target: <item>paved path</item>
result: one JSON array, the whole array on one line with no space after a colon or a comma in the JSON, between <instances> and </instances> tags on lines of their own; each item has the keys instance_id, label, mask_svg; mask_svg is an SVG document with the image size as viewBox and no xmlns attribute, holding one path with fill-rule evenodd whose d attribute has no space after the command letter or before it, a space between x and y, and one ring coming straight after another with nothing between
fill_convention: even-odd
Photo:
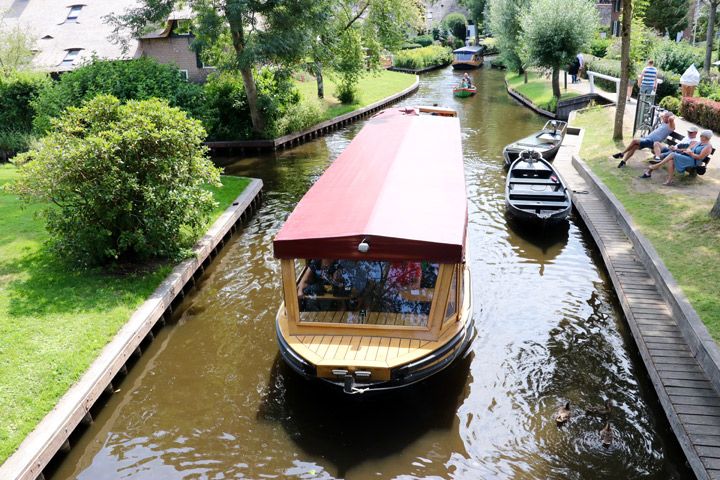
<instances>
[{"instance_id":1,"label":"paved path","mask_svg":"<svg viewBox=\"0 0 720 480\"><path fill-rule=\"evenodd\" d=\"M589 185L572 165L572 155L577 155L580 140L579 136L566 136L566 140L553 163L574 192L588 192L575 194L573 200L577 210L590 230L601 252L626 318L657 394L673 430L693 470L699 479L720 479L720 394L713 387L703 369L693 355L672 313L671 308L643 263L616 216L603 200L602 194Z\"/></svg>"}]
</instances>

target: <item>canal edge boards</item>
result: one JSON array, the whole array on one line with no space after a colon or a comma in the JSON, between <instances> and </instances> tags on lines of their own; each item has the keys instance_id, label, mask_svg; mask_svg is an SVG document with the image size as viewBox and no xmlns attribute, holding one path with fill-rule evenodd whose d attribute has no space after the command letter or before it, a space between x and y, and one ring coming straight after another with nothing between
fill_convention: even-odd
<instances>
[{"instance_id":1,"label":"canal edge boards","mask_svg":"<svg viewBox=\"0 0 720 480\"><path fill-rule=\"evenodd\" d=\"M409 87L397 93L364 107L325 121L303 130L270 140L261 140L213 141L204 143L214 153L219 150L236 150L243 151L247 150L258 151L276 150L282 148L291 147L322 136L330 132L366 117L408 97L419 89L419 76L415 75L415 82Z\"/></svg>"},{"instance_id":2,"label":"canal edge boards","mask_svg":"<svg viewBox=\"0 0 720 480\"><path fill-rule=\"evenodd\" d=\"M649 241L640 233L627 212L617 199L577 155L572 155L572 164L578 173L598 195L600 200L614 217L624 233L631 242L642 264L654 282L663 299L670 306L672 315L692 355L699 364L717 394L720 390L720 350L710 336L708 331ZM694 444L664 385L645 340L636 323L632 321L633 315L625 297L618 290L619 281L597 230L590 217L581 204L576 203L576 207L599 247L606 267L613 281L613 284L650 379L670 425L692 469L699 479L710 478L707 468L699 457Z\"/></svg>"},{"instance_id":3,"label":"canal edge boards","mask_svg":"<svg viewBox=\"0 0 720 480\"><path fill-rule=\"evenodd\" d=\"M527 107L539 114L548 118L556 119L556 115L551 112L541 108L536 105L531 101L521 94L509 86L507 80L504 80L506 89L509 95Z\"/></svg>"},{"instance_id":4,"label":"canal edge boards","mask_svg":"<svg viewBox=\"0 0 720 480\"><path fill-rule=\"evenodd\" d=\"M43 478L43 470L57 453L69 449L68 438L80 424L91 421L90 410L116 377L126 370L126 364L132 356L141 354L141 344L148 338L153 336L153 327L164 322L175 304L181 300L237 228L237 224L246 220L258 206L262 195L263 180L253 178L246 188L214 223L193 248L194 256L179 263L142 305L138 307L109 343L102 350L80 379L63 395L56 405L24 440L18 448L0 467L0 478L7 480L33 480Z\"/></svg>"}]
</instances>

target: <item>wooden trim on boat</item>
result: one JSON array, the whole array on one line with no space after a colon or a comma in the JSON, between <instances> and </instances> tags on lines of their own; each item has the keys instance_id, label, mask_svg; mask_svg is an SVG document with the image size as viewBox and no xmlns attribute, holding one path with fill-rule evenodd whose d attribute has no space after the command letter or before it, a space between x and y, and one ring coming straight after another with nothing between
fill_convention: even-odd
<instances>
[{"instance_id":1,"label":"wooden trim on boat","mask_svg":"<svg viewBox=\"0 0 720 480\"><path fill-rule=\"evenodd\" d=\"M299 319L299 303L297 293L297 283L295 275L295 267L294 260L290 259L281 259L281 269L284 297L284 304L288 317L294 319Z\"/></svg>"},{"instance_id":2,"label":"wooden trim on boat","mask_svg":"<svg viewBox=\"0 0 720 480\"><path fill-rule=\"evenodd\" d=\"M435 288L436 293L432 303L428 323L432 336L433 340L438 339L440 335L449 297L449 292L453 274L456 268L456 265L441 264L439 270ZM437 295L439 291L440 296Z\"/></svg>"}]
</instances>

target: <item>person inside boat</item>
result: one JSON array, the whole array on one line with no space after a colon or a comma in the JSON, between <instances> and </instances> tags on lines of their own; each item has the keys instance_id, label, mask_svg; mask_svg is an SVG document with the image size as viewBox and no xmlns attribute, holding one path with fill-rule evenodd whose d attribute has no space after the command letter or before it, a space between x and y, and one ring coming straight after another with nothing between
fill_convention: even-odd
<instances>
[{"instance_id":1,"label":"person inside boat","mask_svg":"<svg viewBox=\"0 0 720 480\"><path fill-rule=\"evenodd\" d=\"M308 273L301 283L301 290L304 295L321 295L332 292L334 288L340 287L341 276L338 271L338 261L330 259L312 259L307 262L308 269Z\"/></svg>"},{"instance_id":2,"label":"person inside boat","mask_svg":"<svg viewBox=\"0 0 720 480\"><path fill-rule=\"evenodd\" d=\"M407 300L403 294L410 292L419 290L421 285L422 277L422 267L420 262L415 262L403 261L401 262L392 262L389 267L385 284L384 307L385 311L400 313L420 313L420 305L418 301Z\"/></svg>"},{"instance_id":3,"label":"person inside boat","mask_svg":"<svg viewBox=\"0 0 720 480\"><path fill-rule=\"evenodd\" d=\"M376 287L381 282L382 274L382 262L367 261L339 260L338 265L339 279L342 283L342 290L347 293L350 298L347 307L348 310L365 309L371 304L371 298Z\"/></svg>"},{"instance_id":4,"label":"person inside boat","mask_svg":"<svg viewBox=\"0 0 720 480\"><path fill-rule=\"evenodd\" d=\"M472 88L472 83L468 73L465 73L462 80L461 85L462 88Z\"/></svg>"}]
</instances>

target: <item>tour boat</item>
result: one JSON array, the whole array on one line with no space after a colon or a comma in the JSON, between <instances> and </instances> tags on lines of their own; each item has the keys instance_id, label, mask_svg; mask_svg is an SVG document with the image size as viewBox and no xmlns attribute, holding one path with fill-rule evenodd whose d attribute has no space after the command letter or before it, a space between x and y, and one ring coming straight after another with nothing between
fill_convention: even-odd
<instances>
[{"instance_id":1,"label":"tour boat","mask_svg":"<svg viewBox=\"0 0 720 480\"><path fill-rule=\"evenodd\" d=\"M458 87L453 89L453 92L454 96L463 98L471 96L476 94L478 92L477 91L476 87Z\"/></svg>"},{"instance_id":2,"label":"tour boat","mask_svg":"<svg viewBox=\"0 0 720 480\"><path fill-rule=\"evenodd\" d=\"M276 326L280 352L287 365L302 376L335 385L348 394L387 390L413 384L441 371L466 352L474 331L472 316L470 275L466 262L467 207L460 124L453 110L436 107L389 109L376 114L302 198L273 241L274 255L279 259L284 300L277 313Z\"/></svg>"},{"instance_id":3,"label":"tour boat","mask_svg":"<svg viewBox=\"0 0 720 480\"><path fill-rule=\"evenodd\" d=\"M560 176L549 162L543 159L538 151L531 150L522 151L519 158L512 163L507 176L506 185L506 206L509 214L519 221L527 221L546 224L565 220L571 211L572 205L570 193Z\"/></svg>"},{"instance_id":4,"label":"tour boat","mask_svg":"<svg viewBox=\"0 0 720 480\"><path fill-rule=\"evenodd\" d=\"M564 138L567 126L566 122L555 120L551 120L546 123L542 130L522 139L507 145L503 150L503 155L505 162L505 168L509 167L519 157L521 152L531 149L539 152L545 160L552 161L557 153Z\"/></svg>"},{"instance_id":5,"label":"tour boat","mask_svg":"<svg viewBox=\"0 0 720 480\"><path fill-rule=\"evenodd\" d=\"M485 47L481 46L467 46L465 47L459 48L453 51L453 59L452 68L458 70L466 70L479 68L483 65L484 59L483 52Z\"/></svg>"}]
</instances>

